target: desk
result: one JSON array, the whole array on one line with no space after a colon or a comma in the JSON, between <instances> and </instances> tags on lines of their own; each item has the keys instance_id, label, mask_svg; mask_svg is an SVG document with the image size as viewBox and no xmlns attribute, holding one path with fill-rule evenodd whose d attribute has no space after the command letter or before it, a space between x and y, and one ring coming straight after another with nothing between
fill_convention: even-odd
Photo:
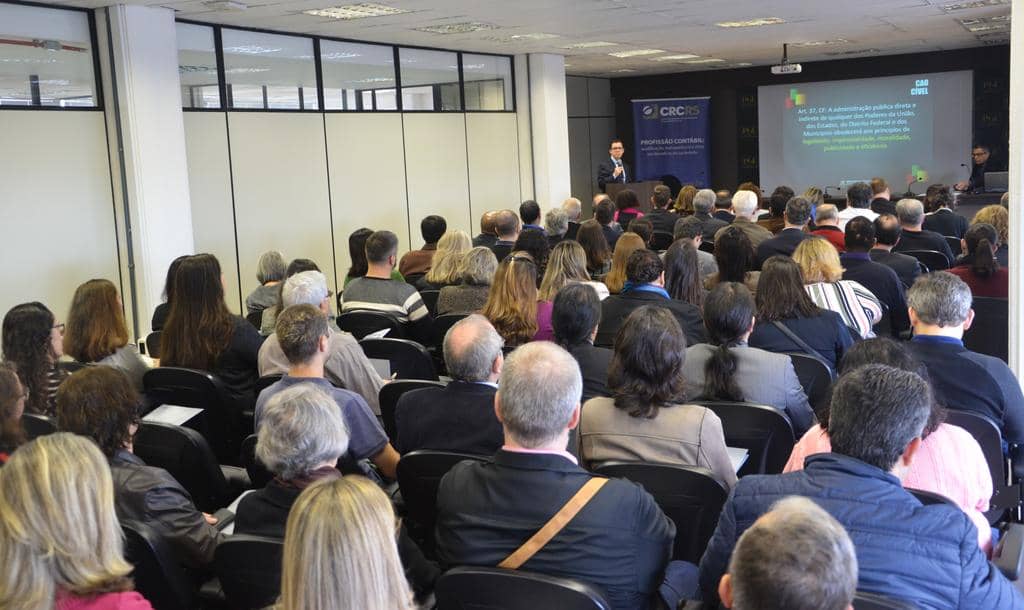
<instances>
[{"instance_id":1,"label":"desk","mask_svg":"<svg viewBox=\"0 0 1024 610\"><path fill-rule=\"evenodd\" d=\"M1002 193L980 193L976 194L966 193L954 193L954 200L956 203L955 211L960 215L965 217L970 221L977 212L977 211L986 206L1000 203Z\"/></svg>"}]
</instances>

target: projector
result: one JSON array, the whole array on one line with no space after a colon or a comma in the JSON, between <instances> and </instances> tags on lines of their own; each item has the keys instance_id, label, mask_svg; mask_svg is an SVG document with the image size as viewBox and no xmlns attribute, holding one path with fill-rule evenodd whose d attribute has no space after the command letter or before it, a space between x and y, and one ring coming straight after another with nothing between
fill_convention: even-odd
<instances>
[{"instance_id":1,"label":"projector","mask_svg":"<svg viewBox=\"0 0 1024 610\"><path fill-rule=\"evenodd\" d=\"M802 66L798 63L782 63L784 64L776 65L771 67L771 73L775 75L798 74L802 72Z\"/></svg>"}]
</instances>

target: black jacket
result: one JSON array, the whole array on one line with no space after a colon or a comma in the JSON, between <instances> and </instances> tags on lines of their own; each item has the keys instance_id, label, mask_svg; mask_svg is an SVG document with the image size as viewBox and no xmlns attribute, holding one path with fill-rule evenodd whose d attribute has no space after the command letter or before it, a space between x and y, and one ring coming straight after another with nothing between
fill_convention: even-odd
<instances>
[{"instance_id":1,"label":"black jacket","mask_svg":"<svg viewBox=\"0 0 1024 610\"><path fill-rule=\"evenodd\" d=\"M632 173L632 169L623 161L621 163L624 169L624 173L617 178L613 177L615 166L610 157L599 163L598 168L597 180L599 189L605 193L607 184L611 184L618 183L622 184L636 180Z\"/></svg>"},{"instance_id":2,"label":"black jacket","mask_svg":"<svg viewBox=\"0 0 1024 610\"><path fill-rule=\"evenodd\" d=\"M577 362L581 371L583 381L582 396L581 402L584 402L596 396L611 396L607 386L608 371L613 354L611 350L600 347L596 347L589 343L572 346L568 350Z\"/></svg>"},{"instance_id":3,"label":"black jacket","mask_svg":"<svg viewBox=\"0 0 1024 610\"><path fill-rule=\"evenodd\" d=\"M920 274L920 266L918 262L914 257L896 252L889 252L882 249L873 249L868 253L872 261L885 265L893 269L903 284L905 288L909 288Z\"/></svg>"},{"instance_id":4,"label":"black jacket","mask_svg":"<svg viewBox=\"0 0 1024 610\"><path fill-rule=\"evenodd\" d=\"M906 302L906 297L902 283L894 270L887 266L870 260L869 254L845 253L840 256L844 271L842 279L856 281L872 292L879 301L887 306L892 330L896 334L910 329L910 322Z\"/></svg>"},{"instance_id":5,"label":"black jacket","mask_svg":"<svg viewBox=\"0 0 1024 610\"><path fill-rule=\"evenodd\" d=\"M396 439L395 448L401 454L420 449L427 449L491 455L502 446L504 439L502 427L494 412L494 397L497 389L491 385L454 380L444 388L434 387L407 392L400 397L395 410Z\"/></svg>"},{"instance_id":6,"label":"black jacket","mask_svg":"<svg viewBox=\"0 0 1024 610\"><path fill-rule=\"evenodd\" d=\"M889 214L896 215L896 206L890 199L886 199L882 197L877 197L872 199L870 205L870 209L877 214Z\"/></svg>"},{"instance_id":7,"label":"black jacket","mask_svg":"<svg viewBox=\"0 0 1024 610\"><path fill-rule=\"evenodd\" d=\"M757 267L759 269L767 259L774 255L791 256L799 244L810 236L810 234L800 229L792 228L788 228L781 231L773 237L762 242L757 248Z\"/></svg>"},{"instance_id":8,"label":"black jacket","mask_svg":"<svg viewBox=\"0 0 1024 610\"><path fill-rule=\"evenodd\" d=\"M634 310L645 305L652 305L669 309L677 319L686 337L688 345L705 342L706 336L701 310L692 304L665 298L658 294L650 292L632 291L625 294L611 295L602 302L601 321L594 344L601 346L611 346L620 327L628 315Z\"/></svg>"},{"instance_id":9,"label":"black jacket","mask_svg":"<svg viewBox=\"0 0 1024 610\"><path fill-rule=\"evenodd\" d=\"M954 257L950 248L944 237L939 234L929 230L915 231L910 231L903 229L901 233L901 237L894 250L899 252L910 251L930 250L939 252L944 254L952 265Z\"/></svg>"},{"instance_id":10,"label":"black jacket","mask_svg":"<svg viewBox=\"0 0 1024 610\"><path fill-rule=\"evenodd\" d=\"M704 242L714 243L716 232L731 223L734 218L734 216L726 210L717 210L714 215L695 213L693 216L701 221L702 238Z\"/></svg>"},{"instance_id":11,"label":"black jacket","mask_svg":"<svg viewBox=\"0 0 1024 610\"><path fill-rule=\"evenodd\" d=\"M956 237L962 239L969 225L968 219L947 208L943 208L931 214L926 215L923 224L923 229L935 232L943 236L947 236Z\"/></svg>"},{"instance_id":12,"label":"black jacket","mask_svg":"<svg viewBox=\"0 0 1024 610\"><path fill-rule=\"evenodd\" d=\"M680 217L679 215L669 212L668 210L654 208L643 217L650 221L655 232L662 232L673 233L675 224Z\"/></svg>"},{"instance_id":13,"label":"black jacket","mask_svg":"<svg viewBox=\"0 0 1024 610\"><path fill-rule=\"evenodd\" d=\"M472 239L472 245L475 247L483 246L489 248L494 245L497 241L497 237L492 234L481 233L476 236Z\"/></svg>"}]
</instances>

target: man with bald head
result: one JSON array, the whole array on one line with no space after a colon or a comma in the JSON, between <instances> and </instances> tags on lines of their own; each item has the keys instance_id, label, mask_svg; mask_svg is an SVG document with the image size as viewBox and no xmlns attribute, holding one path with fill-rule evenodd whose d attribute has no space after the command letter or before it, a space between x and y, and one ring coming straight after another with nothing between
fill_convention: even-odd
<instances>
[{"instance_id":1,"label":"man with bald head","mask_svg":"<svg viewBox=\"0 0 1024 610\"><path fill-rule=\"evenodd\" d=\"M480 222L480 234L473 238L472 243L474 247L482 246L487 247L492 247L497 240L497 236L495 232L495 224L498 213L496 210L490 210L481 215Z\"/></svg>"},{"instance_id":2,"label":"man with bald head","mask_svg":"<svg viewBox=\"0 0 1024 610\"><path fill-rule=\"evenodd\" d=\"M497 238L494 244L487 246L491 249L499 263L512 252L516 241L522 228L520 220L517 214L513 210L506 209L496 212L494 225Z\"/></svg>"},{"instance_id":3,"label":"man with bald head","mask_svg":"<svg viewBox=\"0 0 1024 610\"><path fill-rule=\"evenodd\" d=\"M419 449L443 450L491 456L502 445L503 437L501 425L495 416L493 407L497 384L503 365L503 340L486 318L477 314L473 314L453 325L444 338L443 351L447 370L452 380L447 386L426 388L404 393L397 403L395 415L396 435L396 448L402 454Z\"/></svg>"},{"instance_id":4,"label":"man with bald head","mask_svg":"<svg viewBox=\"0 0 1024 610\"><path fill-rule=\"evenodd\" d=\"M761 243L773 237L771 232L756 223L756 216L758 212L758 197L753 191L738 190L732 199L732 213L735 217L731 225L741 229L747 236L756 250ZM716 242L718 236L724 229L724 227L716 232Z\"/></svg>"}]
</instances>

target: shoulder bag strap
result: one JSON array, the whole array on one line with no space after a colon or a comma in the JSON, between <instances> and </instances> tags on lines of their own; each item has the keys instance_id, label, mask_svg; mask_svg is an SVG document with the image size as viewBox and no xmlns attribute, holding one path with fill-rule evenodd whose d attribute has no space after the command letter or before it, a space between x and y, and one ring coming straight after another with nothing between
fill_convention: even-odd
<instances>
[{"instance_id":1,"label":"shoulder bag strap","mask_svg":"<svg viewBox=\"0 0 1024 610\"><path fill-rule=\"evenodd\" d=\"M813 348L803 340L789 328L781 322L776 320L771 323L805 352L827 364L828 360L819 352Z\"/></svg>"}]
</instances>

